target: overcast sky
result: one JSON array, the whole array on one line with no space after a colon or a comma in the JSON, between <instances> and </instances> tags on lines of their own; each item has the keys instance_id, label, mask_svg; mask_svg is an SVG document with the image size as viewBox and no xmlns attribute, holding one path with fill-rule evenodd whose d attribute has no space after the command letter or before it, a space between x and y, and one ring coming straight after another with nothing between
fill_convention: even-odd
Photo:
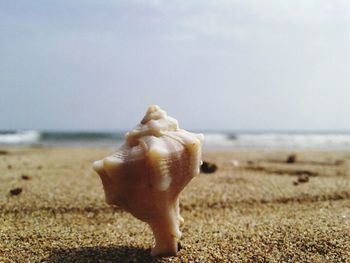
<instances>
[{"instance_id":1,"label":"overcast sky","mask_svg":"<svg viewBox=\"0 0 350 263\"><path fill-rule=\"evenodd\" d=\"M58 1L36 0L0 0L0 129L119 130L130 129L140 120L149 104L158 104L179 121L183 128L201 130L350 130L350 1L324 0L265 0L228 0L174 1L62 0Z\"/></svg>"}]
</instances>

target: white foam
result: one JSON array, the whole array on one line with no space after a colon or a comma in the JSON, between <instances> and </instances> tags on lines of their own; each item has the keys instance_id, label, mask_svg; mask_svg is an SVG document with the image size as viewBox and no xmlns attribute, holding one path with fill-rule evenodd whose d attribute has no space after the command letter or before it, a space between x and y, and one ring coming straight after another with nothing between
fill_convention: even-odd
<instances>
[{"instance_id":1,"label":"white foam","mask_svg":"<svg viewBox=\"0 0 350 263\"><path fill-rule=\"evenodd\" d=\"M0 144L27 144L34 143L39 141L41 136L40 132L32 130L33 131L25 131L10 133L0 134Z\"/></svg>"},{"instance_id":2,"label":"white foam","mask_svg":"<svg viewBox=\"0 0 350 263\"><path fill-rule=\"evenodd\" d=\"M223 133L208 133L210 134L205 134L207 147L232 148L263 148L280 149L284 148L299 149L323 149L328 150L350 150L350 134L342 133L344 134L316 134L318 133L310 134L309 133L303 134L279 133L244 133L238 134L233 138L227 134Z\"/></svg>"}]
</instances>

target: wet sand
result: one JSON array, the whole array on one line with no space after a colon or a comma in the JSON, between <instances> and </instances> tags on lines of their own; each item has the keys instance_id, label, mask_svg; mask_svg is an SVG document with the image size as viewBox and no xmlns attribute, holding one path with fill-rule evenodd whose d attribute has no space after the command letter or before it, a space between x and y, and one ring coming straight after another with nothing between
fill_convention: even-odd
<instances>
[{"instance_id":1,"label":"wet sand","mask_svg":"<svg viewBox=\"0 0 350 263\"><path fill-rule=\"evenodd\" d=\"M153 241L152 234L148 226L119 209L105 205L101 182L91 168L92 161L110 154L111 149L73 148L2 148L0 150L0 262L209 262L350 262L350 152L329 152L303 151L295 152L295 158L286 163L291 151L258 151L204 152L204 160L216 163L219 169L214 173L201 174L194 179L181 195L181 213L185 220L182 230L181 248L176 258L152 259L149 254Z\"/></svg>"}]
</instances>

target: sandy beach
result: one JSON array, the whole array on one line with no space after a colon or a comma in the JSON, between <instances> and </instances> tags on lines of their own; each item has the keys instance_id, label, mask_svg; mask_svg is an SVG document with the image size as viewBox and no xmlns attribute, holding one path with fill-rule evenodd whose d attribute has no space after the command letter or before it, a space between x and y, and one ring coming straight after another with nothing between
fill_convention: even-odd
<instances>
[{"instance_id":1,"label":"sandy beach","mask_svg":"<svg viewBox=\"0 0 350 263\"><path fill-rule=\"evenodd\" d=\"M177 257L154 259L150 258L150 248L153 244L152 233L146 224L117 208L105 204L103 191L99 177L92 171L91 162L112 153L112 149L76 148L43 148L39 147L17 148L0 148L0 262L206 262L350 262L350 152L284 151L205 151L203 160L219 165L215 173L201 174L192 181L181 195L181 212L186 222L181 228L183 235Z\"/></svg>"}]
</instances>

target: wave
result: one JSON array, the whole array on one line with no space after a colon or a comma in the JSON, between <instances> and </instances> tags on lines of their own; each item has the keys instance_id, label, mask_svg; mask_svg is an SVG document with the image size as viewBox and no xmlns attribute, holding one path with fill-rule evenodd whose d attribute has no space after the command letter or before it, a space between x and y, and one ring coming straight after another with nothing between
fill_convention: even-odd
<instances>
[{"instance_id":1,"label":"wave","mask_svg":"<svg viewBox=\"0 0 350 263\"><path fill-rule=\"evenodd\" d=\"M350 150L350 133L271 133L267 132L263 133L245 133L209 132L205 134L205 147L208 149L218 148L219 149L308 149L341 150ZM124 132L50 132L28 131L21 131L17 132L0 132L0 145L31 145L58 146L62 145L83 146L110 146L115 147L119 145L123 142Z\"/></svg>"},{"instance_id":2,"label":"wave","mask_svg":"<svg viewBox=\"0 0 350 263\"><path fill-rule=\"evenodd\" d=\"M206 145L223 146L228 143L232 143L232 141L236 138L232 138L231 135L224 133L204 133L205 139L205 143Z\"/></svg>"},{"instance_id":3,"label":"wave","mask_svg":"<svg viewBox=\"0 0 350 263\"><path fill-rule=\"evenodd\" d=\"M314 149L345 150L350 150L350 133L306 133L302 134L286 133L240 133L236 134L216 133L210 133L205 135L206 139L205 145L209 147L230 148L260 148L285 149L283 148L292 149Z\"/></svg>"},{"instance_id":4,"label":"wave","mask_svg":"<svg viewBox=\"0 0 350 263\"><path fill-rule=\"evenodd\" d=\"M41 133L37 131L31 130L27 131L9 132L4 132L0 133L0 144L12 144L10 145L17 144L32 144L40 141L41 135Z\"/></svg>"}]
</instances>

